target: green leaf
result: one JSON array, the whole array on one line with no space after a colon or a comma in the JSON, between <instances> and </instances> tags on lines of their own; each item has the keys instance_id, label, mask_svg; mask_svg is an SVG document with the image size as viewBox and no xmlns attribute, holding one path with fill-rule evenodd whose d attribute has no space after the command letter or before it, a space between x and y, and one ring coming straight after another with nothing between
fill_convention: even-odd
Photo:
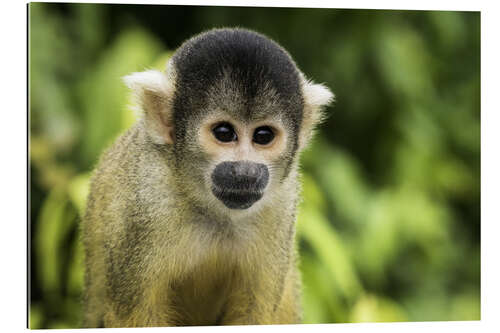
<instances>
[{"instance_id":1,"label":"green leaf","mask_svg":"<svg viewBox=\"0 0 500 333\"><path fill-rule=\"evenodd\" d=\"M393 301L387 298L385 298L368 294L361 296L353 308L350 319L350 322L391 322L408 321L407 316L403 308Z\"/></svg>"},{"instance_id":2,"label":"green leaf","mask_svg":"<svg viewBox=\"0 0 500 333\"><path fill-rule=\"evenodd\" d=\"M356 160L346 153L327 144L323 141L318 140L311 149L304 154L304 163L308 170L314 175L324 193L322 196L327 199L330 204L334 205L335 212L343 219L347 222L359 226L364 224L366 211L359 208L365 206L370 193L370 190L363 178L361 171Z\"/></svg>"},{"instance_id":3,"label":"green leaf","mask_svg":"<svg viewBox=\"0 0 500 333\"><path fill-rule=\"evenodd\" d=\"M82 242L79 233L76 238L76 242L73 243L72 256L69 266L68 276L67 283L67 288L70 294L74 295L79 296L83 290L84 282L84 250Z\"/></svg>"},{"instance_id":4,"label":"green leaf","mask_svg":"<svg viewBox=\"0 0 500 333\"><path fill-rule=\"evenodd\" d=\"M79 213L82 218L85 210L87 196L89 192L90 182L90 173L83 173L85 174L80 174L72 178L68 186L68 194L71 201L77 208Z\"/></svg>"},{"instance_id":5,"label":"green leaf","mask_svg":"<svg viewBox=\"0 0 500 333\"><path fill-rule=\"evenodd\" d=\"M34 241L36 265L42 288L46 296L58 293L62 290L62 266L63 262L62 258L64 245L69 232L73 226L72 222L67 216L65 210L67 206L68 200L65 192L56 188L51 191L43 204L38 221L37 230Z\"/></svg>"},{"instance_id":6,"label":"green leaf","mask_svg":"<svg viewBox=\"0 0 500 333\"><path fill-rule=\"evenodd\" d=\"M120 34L109 49L105 51L101 59L81 83L79 91L80 99L84 114L84 136L82 152L87 162L91 164L95 162L102 149L110 144L117 135L130 126L134 119L130 117L131 112L127 107L128 91L122 81L122 77L134 71L142 71L148 68L161 51L162 45L148 33L140 29L131 29Z\"/></svg>"},{"instance_id":7,"label":"green leaf","mask_svg":"<svg viewBox=\"0 0 500 333\"><path fill-rule=\"evenodd\" d=\"M44 320L44 315L42 309L39 305L32 305L30 306L29 317L29 325L28 325L30 329L38 329L42 328L43 318Z\"/></svg>"},{"instance_id":8,"label":"green leaf","mask_svg":"<svg viewBox=\"0 0 500 333\"><path fill-rule=\"evenodd\" d=\"M321 264L327 268L333 285L338 289L341 294L349 299L354 298L362 289L361 285L358 279L353 266L351 264L351 260L345 248L341 239L337 233L330 225L328 220L315 209L305 203L300 207L297 226L299 235L305 239L311 246L314 250Z\"/></svg>"}]
</instances>

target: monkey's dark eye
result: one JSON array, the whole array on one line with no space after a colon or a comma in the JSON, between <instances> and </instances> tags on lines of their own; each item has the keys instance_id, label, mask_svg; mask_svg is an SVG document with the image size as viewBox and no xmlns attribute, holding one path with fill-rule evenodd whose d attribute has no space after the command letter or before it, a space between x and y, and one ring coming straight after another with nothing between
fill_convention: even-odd
<instances>
[{"instance_id":1,"label":"monkey's dark eye","mask_svg":"<svg viewBox=\"0 0 500 333\"><path fill-rule=\"evenodd\" d=\"M219 124L212 130L214 135L216 139L222 142L228 142L235 141L237 140L237 136L232 125L226 122L224 122Z\"/></svg>"},{"instance_id":2,"label":"monkey's dark eye","mask_svg":"<svg viewBox=\"0 0 500 333\"><path fill-rule=\"evenodd\" d=\"M275 135L272 129L268 126L261 126L263 127L258 127L255 131L253 135L253 142L254 142L261 145L265 145L269 143L273 140Z\"/></svg>"}]
</instances>

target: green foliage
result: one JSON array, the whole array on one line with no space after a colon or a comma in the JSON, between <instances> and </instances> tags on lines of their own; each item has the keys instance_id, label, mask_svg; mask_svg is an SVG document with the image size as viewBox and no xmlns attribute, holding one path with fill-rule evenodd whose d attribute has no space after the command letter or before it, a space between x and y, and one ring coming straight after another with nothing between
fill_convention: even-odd
<instances>
[{"instance_id":1,"label":"green foliage","mask_svg":"<svg viewBox=\"0 0 500 333\"><path fill-rule=\"evenodd\" d=\"M303 290L303 305L306 323L382 321L476 320L480 318L480 196L479 13L442 12L208 7L145 6L31 3L30 10L30 57L31 271L30 328L58 328L79 327L81 323L80 297L83 285L83 254L78 225L84 210L90 174L101 152L135 120L130 98L121 80L122 75L152 67L163 69L172 49L190 35L215 26L243 26L266 33L288 49L304 72L317 81L326 83L336 93L336 101L313 143L301 158L303 193L297 223Z\"/></svg>"},{"instance_id":2,"label":"green foliage","mask_svg":"<svg viewBox=\"0 0 500 333\"><path fill-rule=\"evenodd\" d=\"M121 77L133 71L142 70L156 58L160 52L160 46L150 35L140 30L134 30L123 31L118 37L102 55L100 60L83 79L79 88L79 100L83 113L83 129L86 134L85 139L82 143L81 150L86 161L92 161L101 152L103 148L109 145L113 140L124 128L128 128L134 121L133 115L126 107L128 92L126 86L120 82Z\"/></svg>"}]
</instances>

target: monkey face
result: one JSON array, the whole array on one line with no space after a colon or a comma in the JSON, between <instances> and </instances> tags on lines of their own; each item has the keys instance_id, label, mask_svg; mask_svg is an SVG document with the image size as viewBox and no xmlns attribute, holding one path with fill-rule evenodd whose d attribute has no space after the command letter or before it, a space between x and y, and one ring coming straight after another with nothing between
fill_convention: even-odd
<instances>
[{"instance_id":1,"label":"monkey face","mask_svg":"<svg viewBox=\"0 0 500 333\"><path fill-rule=\"evenodd\" d=\"M201 147L211 164L209 177L206 177L206 187L210 189L212 195L227 208L243 210L251 207L265 196L266 192L271 191L276 185L274 180L280 176L280 164L283 164L283 155L286 149L287 137L284 126L276 120L264 120L256 122L239 120L232 118L228 115L220 114L215 117L208 117L203 123L198 133Z\"/></svg>"},{"instance_id":2,"label":"monkey face","mask_svg":"<svg viewBox=\"0 0 500 333\"><path fill-rule=\"evenodd\" d=\"M183 194L187 201L202 208L215 209L224 213L240 214L234 211L254 211L264 204L270 205L283 199L284 194L294 192L293 188L297 165L297 155L307 144L314 128L322 119L321 108L332 100L333 95L324 85L312 83L299 71L289 54L275 42L260 34L242 29L215 29L189 39L177 50L169 61L165 72L151 71L135 73L124 78L127 84L134 91L140 105L145 112L144 123L150 142L166 150L168 168L176 175L172 178L178 192Z\"/></svg>"}]
</instances>

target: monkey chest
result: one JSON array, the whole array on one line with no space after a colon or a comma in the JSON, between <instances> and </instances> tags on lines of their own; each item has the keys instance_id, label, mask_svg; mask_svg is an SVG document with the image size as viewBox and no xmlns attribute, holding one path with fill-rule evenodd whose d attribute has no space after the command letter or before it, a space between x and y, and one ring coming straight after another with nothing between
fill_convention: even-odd
<instances>
[{"instance_id":1,"label":"monkey chest","mask_svg":"<svg viewBox=\"0 0 500 333\"><path fill-rule=\"evenodd\" d=\"M181 325L215 325L220 324L226 312L226 308L230 302L231 297L235 292L236 285L234 277L230 272L211 272L209 269L204 272L193 272L193 274L172 283L170 287L169 305L171 309L175 309L176 315Z\"/></svg>"}]
</instances>

